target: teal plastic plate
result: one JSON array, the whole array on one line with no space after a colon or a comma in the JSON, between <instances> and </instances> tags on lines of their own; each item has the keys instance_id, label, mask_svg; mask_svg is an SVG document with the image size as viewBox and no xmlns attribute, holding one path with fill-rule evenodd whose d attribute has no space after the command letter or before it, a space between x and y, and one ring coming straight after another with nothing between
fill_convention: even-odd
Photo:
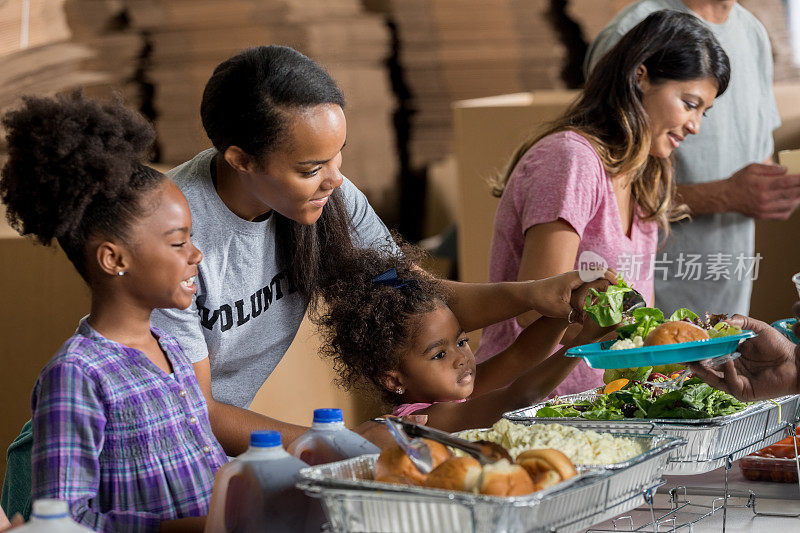
<instances>
[{"instance_id":1,"label":"teal plastic plate","mask_svg":"<svg viewBox=\"0 0 800 533\"><path fill-rule=\"evenodd\" d=\"M757 336L752 330L744 330L741 334L683 343L635 348L624 350L607 350L616 340L596 343L574 347L568 350L566 355L570 357L582 357L591 368L602 369L632 368L699 361L729 355L736 352L738 345L741 340Z\"/></svg>"},{"instance_id":2,"label":"teal plastic plate","mask_svg":"<svg viewBox=\"0 0 800 533\"><path fill-rule=\"evenodd\" d=\"M779 331L785 336L793 343L798 344L798 339L792 331L791 326L797 322L797 318L793 318L789 319L782 319L772 323L772 327L776 328Z\"/></svg>"}]
</instances>

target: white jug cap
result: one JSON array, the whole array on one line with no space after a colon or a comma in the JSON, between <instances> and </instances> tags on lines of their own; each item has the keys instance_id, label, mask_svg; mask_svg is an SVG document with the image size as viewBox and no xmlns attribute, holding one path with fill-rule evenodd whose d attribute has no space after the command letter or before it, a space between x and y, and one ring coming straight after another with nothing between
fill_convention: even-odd
<instances>
[{"instance_id":1,"label":"white jug cap","mask_svg":"<svg viewBox=\"0 0 800 533\"><path fill-rule=\"evenodd\" d=\"M38 499L33 503L32 510L32 516L39 518L48 518L52 519L57 518L67 517L69 510L67 502L55 499Z\"/></svg>"}]
</instances>

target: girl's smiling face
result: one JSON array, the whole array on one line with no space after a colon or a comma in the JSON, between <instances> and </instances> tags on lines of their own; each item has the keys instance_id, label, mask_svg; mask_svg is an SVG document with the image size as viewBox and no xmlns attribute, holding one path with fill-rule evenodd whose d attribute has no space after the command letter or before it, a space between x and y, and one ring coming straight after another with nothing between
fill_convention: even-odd
<instances>
[{"instance_id":1,"label":"girl's smiling face","mask_svg":"<svg viewBox=\"0 0 800 533\"><path fill-rule=\"evenodd\" d=\"M142 218L131 224L128 261L121 280L126 286L129 293L143 308L172 308L185 309L190 305L196 289L195 281L202 254L191 242L191 217L187 201L176 185L170 179L164 179L162 184L141 200L142 204L147 210Z\"/></svg>"},{"instance_id":2,"label":"girl's smiling face","mask_svg":"<svg viewBox=\"0 0 800 533\"><path fill-rule=\"evenodd\" d=\"M470 348L465 333L449 307L442 303L433 310L419 317L414 336L406 350L401 354L399 371L392 373L396 386L403 389L402 400L408 403L421 402L428 403L461 400L470 396L473 392L476 367L475 358Z\"/></svg>"},{"instance_id":3,"label":"girl's smiling face","mask_svg":"<svg viewBox=\"0 0 800 533\"><path fill-rule=\"evenodd\" d=\"M642 102L649 118L652 137L649 154L656 157L667 158L688 135L694 135L699 132L702 119L706 111L710 109L717 92L716 82L711 78L683 81L667 80L655 84L649 82L645 73L640 80L643 93Z\"/></svg>"}]
</instances>

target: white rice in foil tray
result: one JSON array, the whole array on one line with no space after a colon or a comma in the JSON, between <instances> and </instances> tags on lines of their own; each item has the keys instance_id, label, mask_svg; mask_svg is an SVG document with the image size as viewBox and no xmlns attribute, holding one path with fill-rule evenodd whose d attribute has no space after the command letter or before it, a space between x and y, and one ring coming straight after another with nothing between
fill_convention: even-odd
<instances>
[{"instance_id":1,"label":"white rice in foil tray","mask_svg":"<svg viewBox=\"0 0 800 533\"><path fill-rule=\"evenodd\" d=\"M471 441L487 440L504 446L513 458L526 450L548 448L562 451L574 464L589 465L607 465L625 462L645 452L642 444L633 439L622 437L615 437L609 434L557 424L540 424L528 425L514 423L502 418L489 430L476 429L459 432L458 436Z\"/></svg>"}]
</instances>

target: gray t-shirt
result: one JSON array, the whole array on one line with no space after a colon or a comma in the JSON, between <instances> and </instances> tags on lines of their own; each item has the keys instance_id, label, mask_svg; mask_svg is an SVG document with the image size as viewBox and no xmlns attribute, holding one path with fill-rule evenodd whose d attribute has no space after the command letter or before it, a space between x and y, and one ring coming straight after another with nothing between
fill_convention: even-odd
<instances>
[{"instance_id":1,"label":"gray t-shirt","mask_svg":"<svg viewBox=\"0 0 800 533\"><path fill-rule=\"evenodd\" d=\"M727 178L741 168L753 162L763 162L772 155L774 148L772 131L781 124L772 90L773 59L767 32L758 20L739 4L734 4L727 21L722 24L705 23L712 31L729 57L732 77L727 91L715 101L697 136L689 135L674 153L675 174L678 184L703 183ZM673 224L670 237L654 257L655 298L657 306L669 314L679 307L688 307L700 313L707 311L744 314L748 312L753 279L757 276L758 258L754 251L754 220L737 213L730 212L697 217L690 221ZM625 33L651 13L663 8L692 13L680 0L641 0L621 11L590 47L583 68L588 72L597 62Z\"/></svg>"},{"instance_id":2,"label":"gray t-shirt","mask_svg":"<svg viewBox=\"0 0 800 533\"><path fill-rule=\"evenodd\" d=\"M189 203L193 222L192 241L204 254L196 281L197 292L190 307L185 310L168 309L153 311L152 324L178 338L191 361L195 363L209 356L213 395L216 401L247 408L259 389L279 363L295 336L306 311L307 304L288 282L287 274L277 267L274 216L260 222L249 222L232 213L219 197L212 182L211 167L216 150L210 149L168 172L168 176L179 186ZM390 233L371 207L366 197L346 178L341 188L355 228L354 242L361 246L382 246L390 242Z\"/></svg>"}]
</instances>

